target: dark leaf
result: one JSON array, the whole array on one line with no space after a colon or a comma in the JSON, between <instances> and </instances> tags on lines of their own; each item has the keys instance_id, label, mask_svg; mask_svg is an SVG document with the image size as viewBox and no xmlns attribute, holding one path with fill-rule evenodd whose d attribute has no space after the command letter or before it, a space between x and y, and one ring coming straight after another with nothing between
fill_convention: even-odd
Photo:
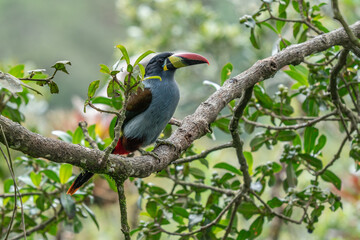
<instances>
[{"instance_id":1,"label":"dark leaf","mask_svg":"<svg viewBox=\"0 0 360 240\"><path fill-rule=\"evenodd\" d=\"M148 201L146 205L146 210L153 219L156 215L157 209L157 203L154 201Z\"/></svg>"},{"instance_id":2,"label":"dark leaf","mask_svg":"<svg viewBox=\"0 0 360 240\"><path fill-rule=\"evenodd\" d=\"M319 131L317 128L313 127L308 127L305 129L304 138L304 151L307 153L309 153L314 150L314 146L315 146L316 139L319 133Z\"/></svg>"},{"instance_id":3,"label":"dark leaf","mask_svg":"<svg viewBox=\"0 0 360 240\"><path fill-rule=\"evenodd\" d=\"M251 224L250 228L249 226L250 238L253 239L257 237L261 234L264 222L264 217L260 216Z\"/></svg>"},{"instance_id":4,"label":"dark leaf","mask_svg":"<svg viewBox=\"0 0 360 240\"><path fill-rule=\"evenodd\" d=\"M64 192L62 192L60 196L60 200L61 204L65 211L65 212L69 219L73 219L75 217L76 211L75 203L72 197Z\"/></svg>"},{"instance_id":5,"label":"dark leaf","mask_svg":"<svg viewBox=\"0 0 360 240\"><path fill-rule=\"evenodd\" d=\"M321 178L325 181L330 182L339 190L341 190L341 184L342 182L340 178L335 174L331 171L330 170L326 170L321 176Z\"/></svg>"},{"instance_id":6,"label":"dark leaf","mask_svg":"<svg viewBox=\"0 0 360 240\"><path fill-rule=\"evenodd\" d=\"M283 130L285 131L280 131L278 134L276 139L280 141L292 141L297 135L298 134L294 131L288 130Z\"/></svg>"},{"instance_id":7,"label":"dark leaf","mask_svg":"<svg viewBox=\"0 0 360 240\"><path fill-rule=\"evenodd\" d=\"M214 168L218 168L227 170L231 172L241 176L242 174L239 169L228 163L224 162L221 162L214 165Z\"/></svg>"},{"instance_id":8,"label":"dark leaf","mask_svg":"<svg viewBox=\"0 0 360 240\"><path fill-rule=\"evenodd\" d=\"M62 61L58 61L52 66L51 67L56 69L56 70L65 72L65 73L69 74L67 70L66 71L66 66L64 65L71 65L71 62L66 60Z\"/></svg>"},{"instance_id":9,"label":"dark leaf","mask_svg":"<svg viewBox=\"0 0 360 240\"><path fill-rule=\"evenodd\" d=\"M318 170L322 168L323 166L322 161L319 159L310 155L311 154L300 154L298 155L312 166L316 168L316 170Z\"/></svg>"}]
</instances>

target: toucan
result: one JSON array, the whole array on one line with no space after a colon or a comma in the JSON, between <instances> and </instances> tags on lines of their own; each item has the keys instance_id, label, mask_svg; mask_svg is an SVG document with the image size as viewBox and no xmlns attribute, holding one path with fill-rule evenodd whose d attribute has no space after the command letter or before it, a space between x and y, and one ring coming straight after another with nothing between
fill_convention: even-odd
<instances>
[{"instance_id":1,"label":"toucan","mask_svg":"<svg viewBox=\"0 0 360 240\"><path fill-rule=\"evenodd\" d=\"M166 52L158 54L151 58L145 69L144 83L144 88L138 88L136 93L130 94L126 108L125 119L122 126L121 132L121 136L112 154L126 155L139 149L140 148L154 143L173 115L178 104L180 96L179 89L174 77L176 69L192 65L205 63L209 64L208 60L204 57L198 54L192 53L176 53ZM85 171L79 174L67 192L67 194L73 195L79 188L91 178L95 174Z\"/></svg>"}]
</instances>

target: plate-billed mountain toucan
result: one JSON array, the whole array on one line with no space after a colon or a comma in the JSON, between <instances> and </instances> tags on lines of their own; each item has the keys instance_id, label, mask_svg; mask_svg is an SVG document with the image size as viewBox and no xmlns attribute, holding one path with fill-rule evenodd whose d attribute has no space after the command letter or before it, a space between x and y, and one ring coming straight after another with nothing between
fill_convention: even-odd
<instances>
[{"instance_id":1,"label":"plate-billed mountain toucan","mask_svg":"<svg viewBox=\"0 0 360 240\"><path fill-rule=\"evenodd\" d=\"M178 104L179 98L179 90L176 82L174 76L176 69L192 65L204 63L209 63L207 59L200 55L193 53L182 53L176 54L168 52L164 52L156 55L151 59L145 69L145 74L144 89L138 88L137 93L130 96L126 108L125 119L122 126L122 131L120 139L112 153L117 154L124 155L155 142L173 115ZM67 193L72 195L85 183L93 176L93 173L86 171L77 176ZM149 78L147 77L159 76L161 78Z\"/></svg>"}]
</instances>

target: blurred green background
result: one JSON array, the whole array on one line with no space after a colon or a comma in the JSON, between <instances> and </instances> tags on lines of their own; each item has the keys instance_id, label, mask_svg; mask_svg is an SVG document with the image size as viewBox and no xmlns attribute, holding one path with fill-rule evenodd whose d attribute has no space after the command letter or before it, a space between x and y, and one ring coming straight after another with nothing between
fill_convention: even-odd
<instances>
[{"instance_id":1,"label":"blurred green background","mask_svg":"<svg viewBox=\"0 0 360 240\"><path fill-rule=\"evenodd\" d=\"M74 130L79 120L84 118L90 123L99 123L98 133L106 135L108 123L93 113L81 115L81 100L86 98L88 83L100 78L105 85L105 80L99 70L99 64L113 65L121 54L113 46L120 44L126 46L130 53L135 55L150 49L157 52L182 50L199 53L210 59L210 67L198 66L177 72L176 77L180 86L181 96L180 104L175 116L180 119L193 112L201 101L205 100L214 89L203 84L203 79L219 83L221 67L228 62L232 62L234 66L234 74L240 73L258 60L271 55L277 36L268 32L260 32L261 49L257 50L252 47L249 40L249 30L239 24L239 17L255 12L262 1L226 0L187 0L183 1L169 0L146 1L142 0L95 1L91 0L64 1L18 0L0 0L0 67L5 68L10 65L25 64L28 69L45 68L51 73L50 67L58 60L69 60L73 65L68 68L70 75L59 73L55 80L59 84L60 94L50 96L44 90L45 97L39 97L27 110L27 126L49 136L52 130ZM280 239L296 238L303 239L357 239L360 233L360 207L359 203L360 187L357 176L348 173L352 162L346 158L334 166L334 171L343 175L343 191L338 193L344 198L344 209L333 213L328 211L321 218L313 234L308 234L305 226L283 225ZM63 228L60 239L115 239L121 235L116 196L101 179L95 179L96 205L92 206L100 224L100 232L90 220L84 222L84 230L77 236ZM133 225L142 217L137 207L137 191L131 182L126 185L129 207L129 216ZM355 22L360 17L360 0L345 0L340 3L349 23ZM255 163L278 158L281 153L275 149L254 154ZM226 141L220 133L216 133L217 142L206 139L197 141L197 149L204 149L211 145ZM278 84L287 80L283 74L277 74L275 78L265 83L272 95ZM330 7L326 6L323 11L326 16L326 26L333 30L340 25L332 20ZM233 151L223 151L209 156L215 159L230 159L235 162ZM336 144L337 132L327 132L328 141ZM5 165L0 163L0 177L4 178L8 175ZM259 239L268 239L271 230L269 225ZM146 180L156 182L156 178L150 177ZM329 152L327 156L331 157L333 153ZM244 228L249 226L244 222Z\"/></svg>"}]
</instances>

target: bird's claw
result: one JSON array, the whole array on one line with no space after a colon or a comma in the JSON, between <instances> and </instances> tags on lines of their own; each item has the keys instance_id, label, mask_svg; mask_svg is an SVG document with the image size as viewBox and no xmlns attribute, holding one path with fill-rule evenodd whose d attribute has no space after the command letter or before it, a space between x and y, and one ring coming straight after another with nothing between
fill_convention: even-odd
<instances>
[{"instance_id":1,"label":"bird's claw","mask_svg":"<svg viewBox=\"0 0 360 240\"><path fill-rule=\"evenodd\" d=\"M142 149L138 149L139 152L143 155L148 155L153 157L159 161L160 164L161 160L160 158L156 153L152 152L148 152Z\"/></svg>"},{"instance_id":2,"label":"bird's claw","mask_svg":"<svg viewBox=\"0 0 360 240\"><path fill-rule=\"evenodd\" d=\"M176 151L177 147L173 143L165 139L166 140L162 139L157 139L155 143L154 149L155 148L156 148L161 145L167 145L173 147Z\"/></svg>"}]
</instances>

